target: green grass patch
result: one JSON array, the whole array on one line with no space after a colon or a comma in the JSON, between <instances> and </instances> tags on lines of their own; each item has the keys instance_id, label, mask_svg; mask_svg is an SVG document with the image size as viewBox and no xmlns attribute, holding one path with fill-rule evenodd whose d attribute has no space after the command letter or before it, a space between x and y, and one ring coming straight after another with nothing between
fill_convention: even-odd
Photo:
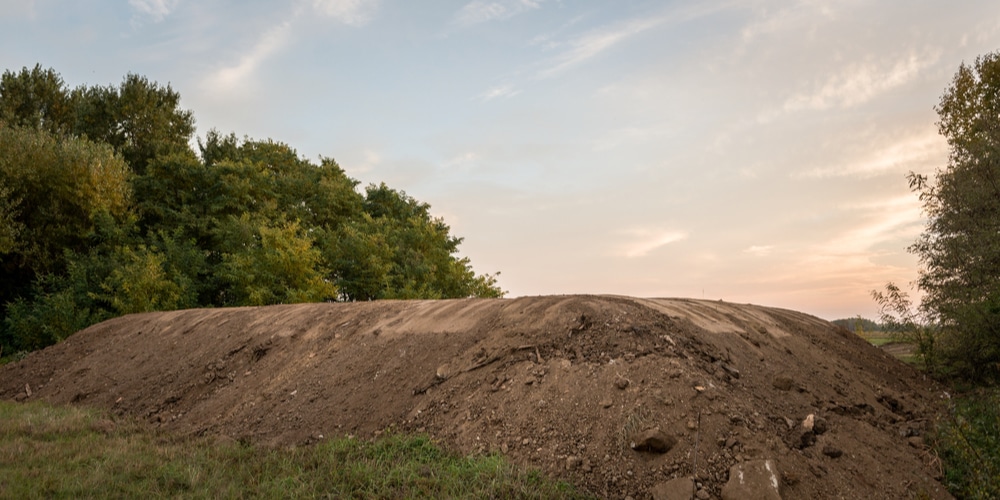
<instances>
[{"instance_id":1,"label":"green grass patch","mask_svg":"<svg viewBox=\"0 0 1000 500\"><path fill-rule=\"evenodd\" d=\"M979 499L1000 499L1000 387L976 388L956 395L952 400L949 418L940 423L933 438L933 445L944 466L944 482L950 492L958 498Z\"/></svg>"},{"instance_id":2,"label":"green grass patch","mask_svg":"<svg viewBox=\"0 0 1000 500\"><path fill-rule=\"evenodd\" d=\"M178 438L159 433L132 421L109 418L96 411L74 407L56 407L40 403L19 404L0 400L0 498L114 498L161 497L210 498L346 498L364 499L401 498L588 498L567 484L549 480L536 471L516 467L497 455L461 456L440 449L428 436L407 436L390 433L373 441L346 438L325 440L313 446L280 449L202 438Z\"/></svg>"},{"instance_id":3,"label":"green grass patch","mask_svg":"<svg viewBox=\"0 0 1000 500\"><path fill-rule=\"evenodd\" d=\"M898 340L891 337L885 336L874 336L870 337L866 337L865 340L877 347L879 347L890 344L898 342Z\"/></svg>"}]
</instances>

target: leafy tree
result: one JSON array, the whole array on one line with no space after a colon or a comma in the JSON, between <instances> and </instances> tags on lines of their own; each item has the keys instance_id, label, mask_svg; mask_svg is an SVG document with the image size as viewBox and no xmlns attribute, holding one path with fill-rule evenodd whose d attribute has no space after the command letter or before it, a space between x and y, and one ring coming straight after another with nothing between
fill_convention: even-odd
<instances>
[{"instance_id":1,"label":"leafy tree","mask_svg":"<svg viewBox=\"0 0 1000 500\"><path fill-rule=\"evenodd\" d=\"M94 87L81 86L72 92L76 113L73 129L74 133L112 146L125 160L135 173L143 174L149 162L159 156L190 149L188 144L194 132L194 120L191 111L179 109L180 95L168 85L164 87L141 76L128 73L120 86Z\"/></svg>"},{"instance_id":2,"label":"leafy tree","mask_svg":"<svg viewBox=\"0 0 1000 500\"><path fill-rule=\"evenodd\" d=\"M60 76L52 69L43 70L39 64L32 69L24 68L17 73L6 70L0 78L0 120L12 126L18 126L55 133L65 133L71 130L74 119L74 107L70 94Z\"/></svg>"},{"instance_id":3,"label":"leafy tree","mask_svg":"<svg viewBox=\"0 0 1000 500\"><path fill-rule=\"evenodd\" d=\"M994 53L977 58L973 65L962 64L936 109L940 117L939 130L951 146L948 167L936 172L934 184L926 176L910 173L910 187L918 192L928 219L925 230L909 250L920 257L922 267L917 284L924 293L921 308L938 328L938 344L943 364L959 375L974 378L995 377L1000 374L1000 54Z\"/></svg>"},{"instance_id":4,"label":"leafy tree","mask_svg":"<svg viewBox=\"0 0 1000 500\"><path fill-rule=\"evenodd\" d=\"M60 274L66 271L65 251L83 251L88 247L87 236L94 229L97 218L105 213L116 219L126 217L129 207L129 172L125 165L108 146L81 139L63 139L44 131L9 126L0 128L0 188L11 194L0 205L0 240L4 251L0 255L0 280L4 284L0 292L0 305L26 291L33 279L52 273Z\"/></svg>"},{"instance_id":5,"label":"leafy tree","mask_svg":"<svg viewBox=\"0 0 1000 500\"><path fill-rule=\"evenodd\" d=\"M239 251L224 254L220 274L229 285L230 296L226 302L242 305L265 305L285 303L316 302L335 298L337 293L335 285L325 278L326 272L320 264L320 254L297 222L288 223L272 226L251 220L248 215L232 221L237 227L235 232L243 234L245 239Z\"/></svg>"}]
</instances>

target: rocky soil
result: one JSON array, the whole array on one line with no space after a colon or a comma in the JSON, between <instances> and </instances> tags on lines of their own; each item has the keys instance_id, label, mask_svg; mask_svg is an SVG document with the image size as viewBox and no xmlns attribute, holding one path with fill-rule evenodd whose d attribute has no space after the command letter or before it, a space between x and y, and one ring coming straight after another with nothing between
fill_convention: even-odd
<instances>
[{"instance_id":1,"label":"rocky soil","mask_svg":"<svg viewBox=\"0 0 1000 500\"><path fill-rule=\"evenodd\" d=\"M551 296L492 300L402 301L289 305L254 308L209 309L130 315L98 324L17 363L0 366L0 398L86 405L140 418L174 433L218 436L279 446L300 446L342 435L370 438L390 430L428 433L444 446L465 453L499 453L605 498L951 498L936 480L941 471L923 440L947 395L920 374L851 333L812 316L781 309L700 300L648 299L608 296Z\"/></svg>"}]
</instances>

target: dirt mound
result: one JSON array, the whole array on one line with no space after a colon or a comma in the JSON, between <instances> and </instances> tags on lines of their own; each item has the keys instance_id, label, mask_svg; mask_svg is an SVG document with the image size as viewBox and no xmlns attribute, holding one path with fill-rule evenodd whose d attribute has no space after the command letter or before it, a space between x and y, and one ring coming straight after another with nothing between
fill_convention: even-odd
<instances>
[{"instance_id":1,"label":"dirt mound","mask_svg":"<svg viewBox=\"0 0 1000 500\"><path fill-rule=\"evenodd\" d=\"M391 428L428 433L445 445L465 453L498 452L608 498L667 496L689 487L693 471L705 498L727 498L745 471L763 470L783 498L906 498L924 493L932 498L951 498L933 478L936 472L920 437L941 405L942 391L914 371L850 333L820 319L792 311L711 301L589 296L552 296L501 300L395 301L194 310L133 315L102 322L18 363L0 367L0 398L84 404L136 416L175 432L219 435L277 445L301 445L344 434L370 437Z\"/></svg>"}]
</instances>

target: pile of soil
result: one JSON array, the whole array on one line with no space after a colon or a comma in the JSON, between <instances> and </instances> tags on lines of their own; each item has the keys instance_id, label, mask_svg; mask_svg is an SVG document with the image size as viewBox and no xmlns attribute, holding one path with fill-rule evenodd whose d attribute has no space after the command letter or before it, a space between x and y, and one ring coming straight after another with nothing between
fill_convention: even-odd
<instances>
[{"instance_id":1,"label":"pile of soil","mask_svg":"<svg viewBox=\"0 0 1000 500\"><path fill-rule=\"evenodd\" d=\"M367 439L389 430L427 433L444 446L465 453L499 453L606 498L690 497L693 476L698 498L735 498L740 483L770 491L753 495L789 498L951 498L937 480L939 467L922 440L948 395L919 373L845 330L806 314L781 309L700 300L648 299L608 296L549 296L520 298L308 304L247 308L189 310L131 315L98 324L17 363L0 367L0 398L79 404L137 417L175 433L216 436L280 446L300 446L347 434ZM755 468L771 475L753 480Z\"/></svg>"}]
</instances>

